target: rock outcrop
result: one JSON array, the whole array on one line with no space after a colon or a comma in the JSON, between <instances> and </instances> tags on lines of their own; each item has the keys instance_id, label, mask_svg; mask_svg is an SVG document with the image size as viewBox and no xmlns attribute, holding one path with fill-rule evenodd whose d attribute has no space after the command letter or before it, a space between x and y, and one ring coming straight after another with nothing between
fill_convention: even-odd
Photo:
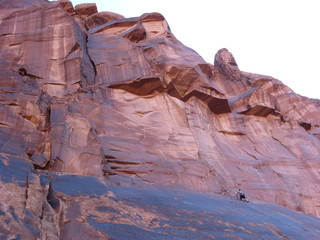
<instances>
[{"instance_id":1,"label":"rock outcrop","mask_svg":"<svg viewBox=\"0 0 320 240\"><path fill-rule=\"evenodd\" d=\"M298 229L304 229L304 238L314 239L320 236L318 219L277 206L273 203L319 217L320 213L320 156L320 101L300 96L278 80L271 77L241 71L231 53L223 48L216 54L213 65L206 62L193 50L185 46L175 38L163 16L158 13L148 13L140 17L126 18L118 14L107 12L98 13L95 4L82 4L74 7L70 1L48 2L44 0L0 1L0 172L1 176L0 237L32 239L128 239L126 234L144 234L140 239L181 239L224 239L265 234L265 238L301 239ZM244 205L231 199L238 188L244 189L251 200L256 201L254 206ZM233 213L232 207L245 213L235 217L235 223L225 215ZM265 212L272 212L273 216L281 218L281 222L273 221ZM289 229L278 226L284 222L291 224ZM264 219L259 222L252 215L262 215ZM203 218L202 222L191 222L190 215L194 219Z\"/></svg>"}]
</instances>

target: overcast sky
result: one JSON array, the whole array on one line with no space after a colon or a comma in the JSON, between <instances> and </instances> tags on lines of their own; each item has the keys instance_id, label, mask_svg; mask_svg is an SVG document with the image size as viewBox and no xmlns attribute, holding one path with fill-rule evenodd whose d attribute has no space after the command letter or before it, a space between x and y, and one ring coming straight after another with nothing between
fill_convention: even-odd
<instances>
[{"instance_id":1,"label":"overcast sky","mask_svg":"<svg viewBox=\"0 0 320 240\"><path fill-rule=\"evenodd\" d=\"M72 0L74 6L80 3L96 3L99 11L109 11L118 13L128 17L139 16L147 12L160 12L167 20L174 35L184 44L198 52L207 62L213 63L214 57L217 51L222 48L227 48L234 56L241 70L256 73L272 76L280 80L300 95L320 99L320 63L319 59L320 53L320 25L319 0L200 0L194 1L182 0Z\"/></svg>"}]
</instances>

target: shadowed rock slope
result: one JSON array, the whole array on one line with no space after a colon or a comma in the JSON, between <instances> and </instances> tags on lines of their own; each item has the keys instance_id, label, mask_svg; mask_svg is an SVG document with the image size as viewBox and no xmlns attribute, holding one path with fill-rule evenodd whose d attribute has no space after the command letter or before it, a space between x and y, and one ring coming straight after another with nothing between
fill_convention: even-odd
<instances>
[{"instance_id":1,"label":"shadowed rock slope","mask_svg":"<svg viewBox=\"0 0 320 240\"><path fill-rule=\"evenodd\" d=\"M109 12L97 12L96 4L81 4L74 7L70 1L49 2L44 0L0 1L0 197L0 238L8 239L129 239L180 239L319 239L320 221L308 214L320 217L320 101L300 96L275 78L241 71L231 53L226 49L220 49L214 59L214 65L206 62L193 50L185 46L174 37L166 21L161 14L151 13L132 18ZM237 188L243 188L253 203L245 204L232 199Z\"/></svg>"}]
</instances>

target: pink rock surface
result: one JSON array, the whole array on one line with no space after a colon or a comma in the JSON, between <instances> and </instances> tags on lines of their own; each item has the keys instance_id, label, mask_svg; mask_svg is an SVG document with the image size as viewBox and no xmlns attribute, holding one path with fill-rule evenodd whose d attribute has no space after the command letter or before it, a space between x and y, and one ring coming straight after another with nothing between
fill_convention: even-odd
<instances>
[{"instance_id":1,"label":"pink rock surface","mask_svg":"<svg viewBox=\"0 0 320 240\"><path fill-rule=\"evenodd\" d=\"M69 1L49 2L31 1L0 1L0 53L0 152L2 168L13 168L15 161L21 162L24 167L19 181L6 182L5 178L1 178L0 185L6 207L13 206L23 222L29 208L34 216L47 216L34 222L34 229L42 228L40 235L58 239L60 232L69 237L84 224L78 219L71 220L62 229L58 215L72 210L72 203L65 204L66 209L54 208L44 200L50 192L50 186L40 182L42 174L70 174L95 177L106 184L125 186L145 183L159 186L182 187L191 191L204 192L233 196L238 187L244 189L250 199L270 202L320 217L319 187L320 179L320 101L300 96L276 79L266 76L243 72L239 69L234 57L227 49L222 49L216 54L214 64L207 63L193 50L185 46L175 38L163 16L158 13L145 14L140 17L128 18L112 13L98 13L94 4L76 6L75 11ZM24 187L18 186L22 181L32 193L32 203ZM14 224L10 227L29 234L29 230ZM96 233L92 238L107 239L107 235ZM86 225L82 231L89 232L93 229ZM15 193L7 193L8 189L16 189ZM12 203L6 203L13 198L17 200ZM61 194L58 202L64 199Z\"/></svg>"}]
</instances>

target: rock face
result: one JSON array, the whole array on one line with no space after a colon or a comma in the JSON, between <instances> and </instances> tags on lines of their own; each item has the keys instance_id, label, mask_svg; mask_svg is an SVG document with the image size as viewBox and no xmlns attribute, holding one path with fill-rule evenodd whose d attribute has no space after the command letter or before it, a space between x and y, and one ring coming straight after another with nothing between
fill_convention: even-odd
<instances>
[{"instance_id":1,"label":"rock face","mask_svg":"<svg viewBox=\"0 0 320 240\"><path fill-rule=\"evenodd\" d=\"M320 238L320 223L318 219L270 204L273 203L320 217L320 101L300 96L273 77L241 72L231 52L222 48L215 56L214 65L207 63L193 50L185 46L174 37L162 14L152 13L133 18L125 18L118 14L106 12L98 13L95 4L82 4L75 7L68 1L48 2L44 0L26 0L22 1L0 1L0 172L1 176L0 187L0 237L28 239L128 239L127 233L140 239L196 239L227 239L231 237L252 238L263 232L265 238L304 239ZM238 188L244 189L251 200L256 201L254 208L231 199ZM292 223L289 228L282 228L265 213L270 212L282 221ZM233 213L232 207L245 214L233 216L234 222L225 215ZM260 222L250 216L262 213L264 220ZM205 218L198 223L186 219ZM199 198L204 199L202 204L197 202ZM299 235L302 228L305 235ZM300 222L294 227L294 221Z\"/></svg>"}]
</instances>

